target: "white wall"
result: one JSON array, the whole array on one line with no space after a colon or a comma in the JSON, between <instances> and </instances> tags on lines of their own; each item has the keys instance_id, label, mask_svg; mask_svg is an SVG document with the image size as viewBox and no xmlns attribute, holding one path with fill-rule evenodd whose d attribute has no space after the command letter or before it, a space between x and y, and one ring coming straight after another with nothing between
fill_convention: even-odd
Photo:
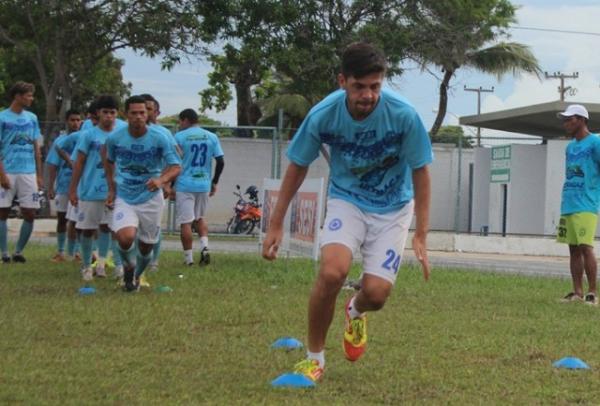
<instances>
[{"instance_id":1,"label":"white wall","mask_svg":"<svg viewBox=\"0 0 600 406\"><path fill-rule=\"evenodd\" d=\"M491 148L479 147L474 149L474 169L472 219L472 223L471 232L475 233L479 233L482 227L486 226L489 227L490 223L489 213L490 209L490 192L491 194L490 181Z\"/></svg>"},{"instance_id":2,"label":"white wall","mask_svg":"<svg viewBox=\"0 0 600 406\"><path fill-rule=\"evenodd\" d=\"M544 225L543 229L545 234L552 235L556 233L556 229L560 216L560 212L562 188L565 178L565 151L569 140L549 140L547 146L545 194Z\"/></svg>"}]
</instances>

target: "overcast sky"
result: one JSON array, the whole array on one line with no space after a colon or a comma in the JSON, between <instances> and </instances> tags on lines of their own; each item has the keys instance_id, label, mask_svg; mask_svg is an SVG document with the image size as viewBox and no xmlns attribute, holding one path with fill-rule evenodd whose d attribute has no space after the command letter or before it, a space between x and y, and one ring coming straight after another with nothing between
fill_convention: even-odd
<instances>
[{"instance_id":1,"label":"overcast sky","mask_svg":"<svg viewBox=\"0 0 600 406\"><path fill-rule=\"evenodd\" d=\"M600 2L588 0L559 1L555 0L523 0L518 2L517 26L524 27L596 33L592 35L546 32L512 28L510 39L530 46L544 70L552 73L558 71L569 74L579 72L578 80L568 80L567 84L577 89L576 95L567 96L567 101L600 103ZM472 87L496 88L494 93L482 93L482 113L502 109L558 100L558 80L541 80L528 75L517 78L507 75L499 82L495 77L468 70L461 70L453 80L449 96L448 111L445 124L457 124L456 116L475 114L477 108L476 93L463 91L463 86ZM133 93L152 93L160 102L163 115L176 114L185 108L198 108L200 104L199 91L207 86L206 74L211 70L209 64L202 61L181 65L169 72L161 71L159 62L125 51L118 54L126 61L123 71L125 79L133 84ZM436 78L415 68L408 67L404 75L388 84L413 102L429 129L435 117L433 110L437 108L439 82ZM236 123L235 105L233 101L227 110L221 113L207 112L209 116L231 125Z\"/></svg>"}]
</instances>

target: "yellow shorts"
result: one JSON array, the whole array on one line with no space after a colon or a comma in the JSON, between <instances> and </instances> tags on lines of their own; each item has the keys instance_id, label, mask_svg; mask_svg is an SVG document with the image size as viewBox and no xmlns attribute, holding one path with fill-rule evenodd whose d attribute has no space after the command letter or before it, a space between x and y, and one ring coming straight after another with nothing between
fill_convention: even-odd
<instances>
[{"instance_id":1,"label":"yellow shorts","mask_svg":"<svg viewBox=\"0 0 600 406\"><path fill-rule=\"evenodd\" d=\"M597 223L597 215L589 212L582 212L561 216L560 218L559 225L557 229L557 242L564 243L571 245L584 245L593 246Z\"/></svg>"}]
</instances>

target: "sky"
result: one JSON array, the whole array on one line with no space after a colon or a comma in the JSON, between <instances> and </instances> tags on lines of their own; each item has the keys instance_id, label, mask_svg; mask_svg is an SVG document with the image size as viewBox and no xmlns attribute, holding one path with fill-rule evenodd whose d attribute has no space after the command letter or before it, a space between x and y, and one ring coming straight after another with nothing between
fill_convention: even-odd
<instances>
[{"instance_id":1,"label":"sky","mask_svg":"<svg viewBox=\"0 0 600 406\"><path fill-rule=\"evenodd\" d=\"M543 70L551 74L559 71L566 74L579 73L579 78L565 82L576 89L574 96L567 94L566 101L600 103L600 2L596 0L522 0L513 2L518 7L516 27L523 27L597 33L592 35L537 31L515 28L511 29L509 40L519 42L529 46L537 58ZM458 116L471 115L477 113L477 93L464 91L462 87L475 88L494 88L494 93L482 93L481 111L485 113L510 108L559 100L558 86L560 82L530 75L522 75L516 78L509 74L499 80L495 77L462 68L453 79L449 91L448 113L443 124L454 125L458 123ZM200 103L199 91L207 87L207 74L210 70L210 64L200 60L179 65L171 71L161 71L160 61L139 56L126 49L117 55L126 61L123 69L124 79L133 85L132 94L151 93L161 102L162 115L176 114L185 108L198 108ZM406 73L386 84L404 96L413 104L422 117L426 127L430 128L434 120L438 102L439 79L413 66L405 65ZM230 125L236 125L235 101L223 112L206 111L208 116ZM481 130L484 136L494 135L490 130Z\"/></svg>"}]
</instances>

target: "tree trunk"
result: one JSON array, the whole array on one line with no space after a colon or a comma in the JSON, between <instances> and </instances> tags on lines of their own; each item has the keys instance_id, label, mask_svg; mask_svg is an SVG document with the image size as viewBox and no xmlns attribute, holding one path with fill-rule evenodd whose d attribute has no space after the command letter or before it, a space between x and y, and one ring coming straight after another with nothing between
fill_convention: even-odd
<instances>
[{"instance_id":1,"label":"tree trunk","mask_svg":"<svg viewBox=\"0 0 600 406\"><path fill-rule=\"evenodd\" d=\"M449 84L454 72L453 70L446 70L442 81L440 85L440 96L437 115L433 125L430 130L430 136L436 135L440 128L446 115L448 99L447 91Z\"/></svg>"}]
</instances>

